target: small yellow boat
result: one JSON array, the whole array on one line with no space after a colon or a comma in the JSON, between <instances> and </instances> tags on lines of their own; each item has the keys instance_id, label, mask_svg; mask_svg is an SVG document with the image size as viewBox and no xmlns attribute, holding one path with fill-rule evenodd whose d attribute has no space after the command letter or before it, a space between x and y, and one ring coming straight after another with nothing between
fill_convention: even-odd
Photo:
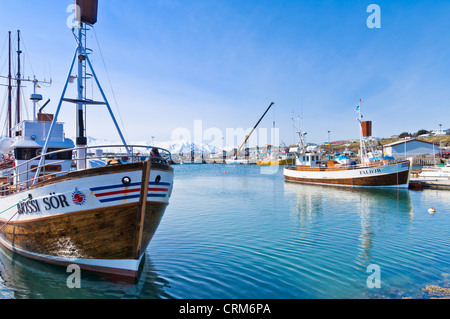
<instances>
[{"instance_id":1,"label":"small yellow boat","mask_svg":"<svg viewBox=\"0 0 450 319\"><path fill-rule=\"evenodd\" d=\"M294 163L295 158L284 158L286 159L270 160L261 160L257 161L257 165L285 165Z\"/></svg>"}]
</instances>

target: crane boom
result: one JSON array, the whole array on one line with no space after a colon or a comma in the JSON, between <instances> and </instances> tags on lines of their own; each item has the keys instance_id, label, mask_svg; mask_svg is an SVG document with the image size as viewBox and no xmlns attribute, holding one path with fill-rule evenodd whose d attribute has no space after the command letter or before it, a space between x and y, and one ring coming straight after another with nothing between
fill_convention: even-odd
<instances>
[{"instance_id":1,"label":"crane boom","mask_svg":"<svg viewBox=\"0 0 450 319\"><path fill-rule=\"evenodd\" d=\"M248 140L253 132L257 127L262 120L270 109L270 108L276 103L272 102L271 103L260 119L258 121L255 126L254 126L252 130L246 137L244 141L239 148L234 154L234 156L237 156L240 152L240 151L245 144Z\"/></svg>"}]
</instances>

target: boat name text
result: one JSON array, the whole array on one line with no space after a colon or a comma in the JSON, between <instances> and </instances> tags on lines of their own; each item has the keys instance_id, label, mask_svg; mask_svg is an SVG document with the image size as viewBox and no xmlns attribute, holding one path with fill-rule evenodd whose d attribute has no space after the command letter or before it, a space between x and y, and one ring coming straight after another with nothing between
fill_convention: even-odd
<instances>
[{"instance_id":1,"label":"boat name text","mask_svg":"<svg viewBox=\"0 0 450 319\"><path fill-rule=\"evenodd\" d=\"M42 210L49 211L49 210L62 208L71 206L67 200L65 195L61 194L56 195L55 193L50 193L49 196L44 197L39 199L31 199L23 203L17 204L18 214L31 214L41 212Z\"/></svg>"},{"instance_id":2,"label":"boat name text","mask_svg":"<svg viewBox=\"0 0 450 319\"><path fill-rule=\"evenodd\" d=\"M381 169L377 168L376 169L372 169L362 170L360 171L360 175L368 175L377 173L381 173Z\"/></svg>"}]
</instances>

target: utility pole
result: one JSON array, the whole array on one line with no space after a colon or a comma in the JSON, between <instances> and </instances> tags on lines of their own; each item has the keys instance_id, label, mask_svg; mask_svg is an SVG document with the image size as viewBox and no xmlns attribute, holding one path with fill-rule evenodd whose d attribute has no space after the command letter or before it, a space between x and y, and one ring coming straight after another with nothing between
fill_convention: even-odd
<instances>
[{"instance_id":1,"label":"utility pole","mask_svg":"<svg viewBox=\"0 0 450 319\"><path fill-rule=\"evenodd\" d=\"M329 149L329 154L331 154L331 147L330 132L332 131L328 131L328 135Z\"/></svg>"}]
</instances>

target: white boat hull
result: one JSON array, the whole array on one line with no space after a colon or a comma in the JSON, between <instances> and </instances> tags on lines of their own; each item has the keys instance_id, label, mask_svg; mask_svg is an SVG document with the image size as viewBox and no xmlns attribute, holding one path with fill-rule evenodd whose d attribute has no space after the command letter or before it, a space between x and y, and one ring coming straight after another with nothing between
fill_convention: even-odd
<instances>
[{"instance_id":1,"label":"white boat hull","mask_svg":"<svg viewBox=\"0 0 450 319\"><path fill-rule=\"evenodd\" d=\"M249 164L249 160L241 159L236 159L238 160L232 159L227 159L226 162L226 164L241 164L245 165Z\"/></svg>"}]
</instances>

